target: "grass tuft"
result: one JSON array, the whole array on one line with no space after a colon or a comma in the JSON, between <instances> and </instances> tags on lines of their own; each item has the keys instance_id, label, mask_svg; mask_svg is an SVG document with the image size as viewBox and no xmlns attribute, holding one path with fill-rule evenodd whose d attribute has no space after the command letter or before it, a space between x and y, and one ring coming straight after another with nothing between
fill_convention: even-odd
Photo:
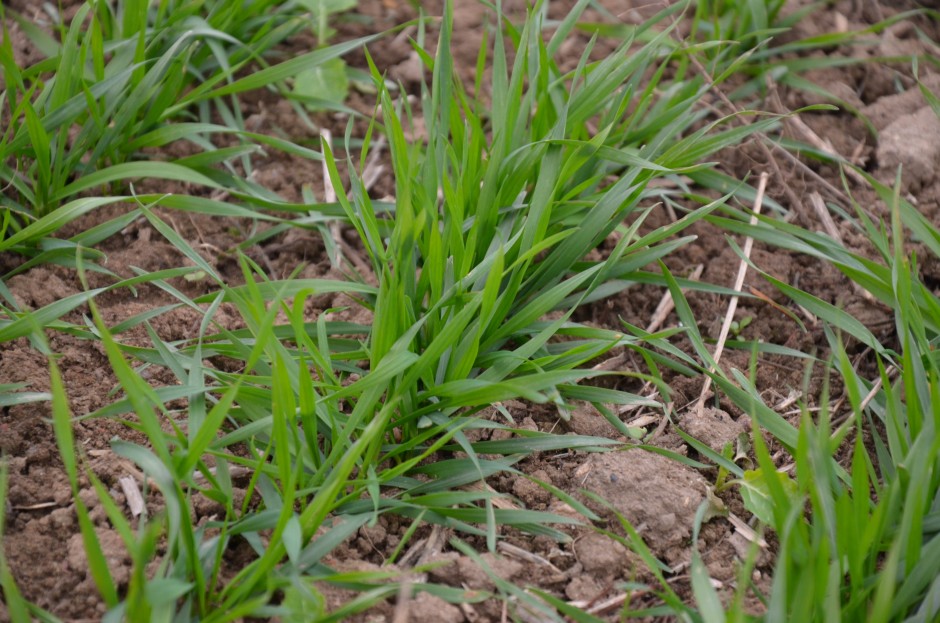
<instances>
[{"instance_id":1,"label":"grass tuft","mask_svg":"<svg viewBox=\"0 0 940 623\"><path fill-rule=\"evenodd\" d=\"M769 200L763 216L734 208L762 194L718 172L707 160L755 135L774 136L783 117L737 108L762 94L768 75L793 88L809 88L800 73L814 61L787 53L840 45L859 33L832 34L774 47L771 41L802 15L783 16L784 1L676 3L636 28L597 26L571 67L564 62L571 36L593 27L582 19L592 0L579 0L561 21L548 21L548 2L536 2L517 23L497 10L480 46L472 88L461 80L453 53L455 1L445 0L434 46L426 15L416 21L412 46L426 74L417 99L390 81L365 52L377 104L364 136L322 141L318 149L245 129L239 95L261 88L314 108L324 102L300 84L343 68L338 59L381 35L328 45L328 16L354 2L87 2L51 35L2 6L0 18L16 20L47 58L20 68L6 29L0 47L5 84L0 103L7 124L0 136L0 183L4 188L0 251L24 258L0 280L0 343L24 338L48 359L50 390L38 393L19 383L0 384L0 407L50 402L53 432L72 493L90 573L111 621L345 620L399 593L406 579L394 570L351 572L328 567L330 554L364 527L393 514L409 525L389 560L405 560L423 525L460 533L450 547L479 564L496 589L475 594L419 582L414 587L455 603L496 598L518 619L597 621L595 614L542 590L531 590L501 579L465 538L495 550L506 529L566 542L572 527L587 529L600 518L569 492L535 482L584 516L530 510L484 484L497 473L518 474L522 459L539 451L602 451L621 444L608 438L526 431L500 402L521 399L567 420L576 401L591 402L624 437L696 469L717 465L716 491L738 494L752 519L753 544L729 599L722 602L699 550L700 530L720 510L711 492L695 517L686 600L674 576L625 517L606 534L638 554L646 579L624 585L621 618L672 617L691 621L756 620L746 601L762 603L765 620L930 621L940 616L940 359L940 299L921 279L920 265L940 258L940 230L899 193L858 171L890 209L890 222L875 223L858 204L855 216L838 211L876 250L870 258L781 219L784 207ZM694 238L687 229L701 224L833 266L894 316L894 333L887 339L841 308L772 276L730 242L751 273L823 324L830 352L822 355L738 339L728 345L751 350L751 370L722 370L686 295L689 291L744 298L750 294L673 275L666 260ZM112 403L80 418L123 421L139 441L113 440L112 451L137 465L161 503L129 518L90 468L73 435L74 417L48 332L62 332L102 348L117 382ZM644 430L622 423L609 405L649 408L673 416L670 375L709 376L717 392L751 417L750 456L743 442L718 452L678 430L699 459L647 445ZM331 234L325 224L339 221L355 230L363 252L356 279L273 279L244 250L296 226ZM840 379L847 398L843 411L829 408L826 388L814 413L804 404L796 426L765 403L753 379L761 354L790 355L814 375ZM323 162L337 197L335 203L289 203L252 181L252 158L263 148ZM236 286L164 219L168 209L263 223L234 253L241 273ZM616 330L577 322L579 309L644 283L661 286L672 298L680 326L653 331L625 323ZM191 265L118 279L94 247L141 218ZM85 290L34 310L23 309L3 280L46 263L76 270ZM99 308L100 295L154 285L174 301L109 325ZM82 490L89 483L132 562L127 583L116 582ZM0 551L0 586L11 621L56 620L27 602ZM196 335L174 342L161 340L151 321L183 306L200 314ZM393 197L378 202L370 195L366 169L382 137L395 181ZM765 536L776 544L770 591L762 595L750 581ZM594 362L614 349L627 349L647 364L643 373L597 369ZM344 295L359 321L337 320L338 308L310 318L307 303L324 294ZM586 383L614 374L649 383L660 395L645 396ZM283 61L279 45L313 24L319 48ZM60 233L96 209L124 205L122 215L64 239ZM323 583L357 591L352 601L329 612ZM741 78L719 115L705 97L723 82ZM179 277L205 279L207 293L191 298L171 283ZM7 513L8 465L0 461L0 528ZM200 525L191 512L197 498L222 509ZM191 154L169 161L153 155L182 140ZM848 353L863 346L876 373L865 375ZM150 367L167 371L174 383L154 388L146 379ZM131 346L123 337L135 327L150 337L151 346ZM140 193L156 180L185 190L176 194ZM239 330L217 321L223 304L238 314ZM611 53L597 53L601 35L622 36ZM111 285L90 289L87 272L101 272ZM238 547L248 561L233 569L225 554ZM656 227L655 211L667 207L678 217ZM689 181L720 198L698 202ZM690 38L677 43L681 18L690 20Z\"/></svg>"}]
</instances>

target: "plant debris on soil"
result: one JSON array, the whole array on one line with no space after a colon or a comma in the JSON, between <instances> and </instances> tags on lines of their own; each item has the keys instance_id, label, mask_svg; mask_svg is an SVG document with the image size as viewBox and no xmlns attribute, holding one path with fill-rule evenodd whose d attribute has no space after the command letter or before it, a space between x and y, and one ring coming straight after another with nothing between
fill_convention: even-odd
<instances>
[{"instance_id":1,"label":"plant debris on soil","mask_svg":"<svg viewBox=\"0 0 940 623\"><path fill-rule=\"evenodd\" d=\"M700 403L704 378L675 375L665 379L671 391L670 416L637 408L617 415L662 453L633 449L618 452L538 451L479 485L499 493L509 508L541 510L584 521L579 512L543 485L558 488L597 514L593 525L624 536L620 518L628 519L654 555L671 569L670 585L684 599L691 599L690 561L695 513L708 498L725 513L703 525L696 544L720 597L730 599L753 540L762 540L752 582L766 593L771 587L775 544L758 537L736 490L713 491L716 470L688 466L707 460L679 431L718 452L750 433L751 419L739 407L712 392ZM382 515L334 549L323 562L337 571L401 571L427 566L412 579L466 590L469 599L458 606L428 592L386 600L347 620L441 622L506 620L502 601L472 598L505 582L536 588L613 621L627 598L635 610L658 603L656 594L624 595L621 584L651 580L641 560L619 541L582 524L558 525L569 539L561 541L500 525L497 551L488 551L485 536L460 536L479 556L454 549L446 529L422 525L397 552L410 523L396 515ZM90 573L71 491L52 431L48 404L37 401L0 410L0 450L10 466L3 548L15 580L25 598L65 621L99 620L107 611ZM850 110L815 110L785 121L785 135L847 158L889 186L902 166L901 191L932 223L940 223L940 121L920 90L909 62L876 60L808 71L803 78L837 95L874 125L870 129ZM843 222L824 223L814 204L815 195L851 211L848 193L878 221L891 218L872 188L849 175L843 184L838 167L811 157L786 158L755 138L720 153L718 169L739 180L769 174L767 196L782 205L791 223L835 237L858 253L873 253L863 236ZM74 436L85 462L122 509L131 503L121 478L145 479L135 465L110 450L114 437L144 443L146 439L114 418L82 418L118 400L118 381L100 344L65 332L47 331L75 417ZM757 243L750 258L756 267L858 317L884 343L892 342L893 316L834 268L809 256ZM838 380L785 354L759 353L754 367L752 350L728 348L720 362L725 369L752 370L763 400L797 427L803 411L840 396ZM778 308L788 302L750 272L743 289L756 295L738 302L734 340L777 344L825 359L829 348L822 325L806 314L798 321ZM250 233L251 222L157 211L223 277L236 284L243 279L234 250ZM275 279L331 277L336 269L319 237L289 230L244 251ZM725 232L703 219L688 231L697 237L665 258L666 267L685 278L700 266L699 281L731 288L741 261ZM141 219L98 245L109 270L122 277L184 265L188 261ZM914 2L840 0L823 7L772 42L774 46L828 32L858 31L917 6ZM916 13L871 36L869 45L813 50L816 55L885 59L935 54L940 31L937 24ZM511 400L502 406L522 429L605 437L633 444L590 404L577 405L566 422L554 407ZM662 287L638 284L577 311L577 321L620 332L624 324L648 327L665 295ZM47 265L27 269L4 282L22 310L37 309L85 290L73 268ZM273 150L255 161L254 181L290 200L301 201L304 186L324 188L322 164ZM50 392L48 359L26 337L0 344L0 383L25 383L31 391ZM255 132L313 139L292 108L270 91L242 97L242 115ZM368 49L378 68L420 98L420 63L404 31L377 39ZM403 0L359 1L356 20L338 20L338 41L389 30L417 15ZM95 300L107 325L177 301L164 289L144 285L101 293ZM119 587L127 583L132 562L87 477L80 493L94 523L109 570ZM457 1L453 47L456 61L471 81L488 10L476 1ZM704 338L717 340L728 303L727 296L689 291L688 301ZM150 320L157 337L168 342L197 337L201 318L193 309L181 307ZM764 108L784 112L823 101L810 91L769 83ZM308 302L306 315L370 322L361 307L336 312L350 301L343 295L323 295ZM8 36L24 64L40 58L19 24L7 19ZM224 511L214 501L193 495L193 525L205 525ZM223 576L232 577L254 552L242 543L224 554ZM640 373L644 365L632 353L614 351L596 363ZM124 208L107 206L70 225L64 236L109 220ZM643 18L641 3L607 1L600 3L626 23ZM339 137L346 133L348 114L317 113L315 122ZM352 589L322 584L329 611L356 596ZM123 344L151 348L151 337L141 324L120 335ZM370 192L375 198L392 195L395 183L386 164ZM214 321L224 329L241 329L243 320L224 303ZM369 118L374 106L368 93L353 91L347 105ZM153 366L141 372L154 387L176 383L168 370ZM602 382L647 396L654 390L633 377ZM917 80L940 92L940 74L933 65L920 65ZM204 281L176 279L173 285L193 299L207 290ZM925 283L940 285L940 263L917 264ZM163 501L154 489L145 489L145 512L158 512ZM663 208L653 211L644 227L657 227L675 217ZM138 192L174 192L172 182L145 182ZM37 9L27 0L13 0L10 7L27 16ZM368 71L364 52L347 55L350 66ZM80 325L88 311L83 305L62 318ZM246 496L249 476L234 474L235 490ZM21 259L3 255L0 264L3 274L15 268ZM285 53L306 50L312 42L301 35ZM502 8L510 14L524 12L524 3L506 1ZM849 345L861 365L869 365L862 345ZM660 321L663 328L676 326L680 318L672 311ZM111 278L92 273L90 287L106 286ZM472 432L496 441L498 428ZM551 14L564 15L566 2L552 3ZM745 608L760 614L763 605L756 599ZM355 232L343 232L347 244L356 246ZM794 1L784 11L796 11L804 3ZM0 620L10 620L2 603ZM572 64L580 52L572 46Z\"/></svg>"}]
</instances>

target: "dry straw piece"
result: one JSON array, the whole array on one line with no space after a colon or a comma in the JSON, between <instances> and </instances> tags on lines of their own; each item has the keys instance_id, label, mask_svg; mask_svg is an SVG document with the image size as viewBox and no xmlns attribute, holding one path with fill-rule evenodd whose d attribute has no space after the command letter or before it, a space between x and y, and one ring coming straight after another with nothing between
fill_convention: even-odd
<instances>
[{"instance_id":1,"label":"dry straw piece","mask_svg":"<svg viewBox=\"0 0 940 623\"><path fill-rule=\"evenodd\" d=\"M735 314L739 297L735 295L730 298L728 307L720 331L719 336L713 357L714 366L718 366ZM747 260L749 260L753 245L753 237L747 236L743 248L743 254L733 288L736 291L740 291L743 285L748 266ZM756 225L762 204L768 178L768 174L764 172L760 177L751 217L749 222L751 226ZM711 377L707 377L698 401L696 412L700 415L711 384ZM710 371L716 371L713 367Z\"/></svg>"}]
</instances>

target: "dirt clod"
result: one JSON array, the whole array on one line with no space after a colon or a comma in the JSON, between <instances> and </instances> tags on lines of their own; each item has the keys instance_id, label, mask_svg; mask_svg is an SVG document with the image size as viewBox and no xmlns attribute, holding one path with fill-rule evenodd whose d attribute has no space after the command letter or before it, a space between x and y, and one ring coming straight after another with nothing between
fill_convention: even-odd
<instances>
[{"instance_id":1,"label":"dirt clod","mask_svg":"<svg viewBox=\"0 0 940 623\"><path fill-rule=\"evenodd\" d=\"M431 557L427 562L433 564L443 564L429 571L429 576L432 580L445 584L458 587L463 586L470 589L479 590L492 590L495 585L489 573L479 564L470 557L458 555L454 552L445 552ZM486 566L491 573L504 580L511 581L519 576L524 569L524 565L514 560L488 552L480 556L482 564Z\"/></svg>"},{"instance_id":2,"label":"dirt clod","mask_svg":"<svg viewBox=\"0 0 940 623\"><path fill-rule=\"evenodd\" d=\"M631 566L628 550L618 542L605 535L591 532L575 542L574 550L578 560L586 572L598 577L617 577Z\"/></svg>"},{"instance_id":3,"label":"dirt clod","mask_svg":"<svg viewBox=\"0 0 940 623\"><path fill-rule=\"evenodd\" d=\"M588 403L582 403L572 410L568 426L572 431L580 435L597 436L616 438L621 436L599 411L594 407Z\"/></svg>"},{"instance_id":4,"label":"dirt clod","mask_svg":"<svg viewBox=\"0 0 940 623\"><path fill-rule=\"evenodd\" d=\"M705 480L695 471L658 454L638 450L626 452L615 452L591 455L574 475L584 482L583 488L605 499L615 510L633 524L653 551L671 560L680 556L685 542L689 539L696 510L704 498ZM610 516L610 511L590 499L587 504L600 514Z\"/></svg>"},{"instance_id":5,"label":"dirt clod","mask_svg":"<svg viewBox=\"0 0 940 623\"><path fill-rule=\"evenodd\" d=\"M425 592L418 594L410 604L408 609L409 619L412 623L461 623L465 619L459 608L447 602L440 598Z\"/></svg>"},{"instance_id":6,"label":"dirt clod","mask_svg":"<svg viewBox=\"0 0 940 623\"><path fill-rule=\"evenodd\" d=\"M595 599L603 590L602 584L591 576L585 575L578 575L571 580L566 587L565 592L566 596L571 600L576 601L589 601Z\"/></svg>"},{"instance_id":7,"label":"dirt clod","mask_svg":"<svg viewBox=\"0 0 940 623\"><path fill-rule=\"evenodd\" d=\"M116 531L109 529L99 529L94 530L107 564L110 573L116 585L122 586L126 584L130 576L129 557L122 539ZM71 569L75 571L89 573L88 568L89 563L85 550L82 534L76 532L68 541L68 563Z\"/></svg>"},{"instance_id":8,"label":"dirt clod","mask_svg":"<svg viewBox=\"0 0 940 623\"><path fill-rule=\"evenodd\" d=\"M513 483L513 493L523 501L528 509L540 509L544 507L554 499L551 493L534 482L524 477L518 477ZM551 478L543 469L533 473L534 478L551 483Z\"/></svg>"},{"instance_id":9,"label":"dirt clod","mask_svg":"<svg viewBox=\"0 0 940 623\"><path fill-rule=\"evenodd\" d=\"M899 117L880 133L877 154L879 165L886 173L896 170L898 166L902 166L902 190L915 191L931 184L936 175L937 163L940 159L940 117L929 107L922 107L914 113Z\"/></svg>"},{"instance_id":10,"label":"dirt clod","mask_svg":"<svg viewBox=\"0 0 940 623\"><path fill-rule=\"evenodd\" d=\"M734 419L725 411L718 409L707 407L699 411L693 407L681 419L680 426L683 430L694 438L704 443L717 452L721 452L726 444L734 442L737 437L747 429L740 421Z\"/></svg>"}]
</instances>

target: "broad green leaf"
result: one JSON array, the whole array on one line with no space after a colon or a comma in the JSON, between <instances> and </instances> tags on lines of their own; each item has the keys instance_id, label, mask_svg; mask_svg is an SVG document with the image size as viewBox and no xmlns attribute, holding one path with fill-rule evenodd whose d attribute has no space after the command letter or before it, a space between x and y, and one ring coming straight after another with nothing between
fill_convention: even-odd
<instances>
[{"instance_id":1,"label":"broad green leaf","mask_svg":"<svg viewBox=\"0 0 940 623\"><path fill-rule=\"evenodd\" d=\"M774 525L774 513L773 508L774 502L767 484L768 473L761 469L755 470L745 470L743 478L734 482L740 485L741 494L746 508L762 522L767 525ZM787 475L775 470L768 476L778 481L792 501L796 501L798 491L796 483Z\"/></svg>"},{"instance_id":2,"label":"broad green leaf","mask_svg":"<svg viewBox=\"0 0 940 623\"><path fill-rule=\"evenodd\" d=\"M333 58L312 68L306 69L296 75L292 92L297 96L327 103L341 103L346 100L349 90L349 82L346 64L341 58ZM312 110L317 110L322 107L313 101L306 101L307 107Z\"/></svg>"}]
</instances>

